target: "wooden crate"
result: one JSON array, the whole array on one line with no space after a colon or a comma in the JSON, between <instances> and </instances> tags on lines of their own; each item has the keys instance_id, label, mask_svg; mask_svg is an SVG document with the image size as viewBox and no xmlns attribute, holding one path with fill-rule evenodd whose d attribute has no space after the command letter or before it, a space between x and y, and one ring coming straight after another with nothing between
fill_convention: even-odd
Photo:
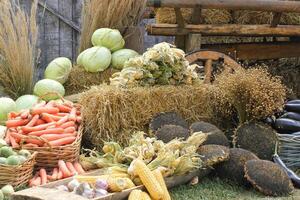
<instances>
[{"instance_id":1,"label":"wooden crate","mask_svg":"<svg viewBox=\"0 0 300 200\"><path fill-rule=\"evenodd\" d=\"M86 198L67 192L59 191L53 188L57 187L56 186L68 183L73 178L66 179L50 183L43 186L39 187L32 188L17 192L12 195L11 200L59 200L87 200ZM166 183L169 189L180 185L188 183L193 177L198 176L200 179L205 176L210 172L210 169L201 169L182 176L177 176L166 178ZM139 186L117 193L112 193L106 196L99 198L91 199L94 200L122 200L127 198L131 191L135 189L139 189L144 190L144 186ZM97 170L85 175L98 175L103 174L103 170Z\"/></svg>"}]
</instances>

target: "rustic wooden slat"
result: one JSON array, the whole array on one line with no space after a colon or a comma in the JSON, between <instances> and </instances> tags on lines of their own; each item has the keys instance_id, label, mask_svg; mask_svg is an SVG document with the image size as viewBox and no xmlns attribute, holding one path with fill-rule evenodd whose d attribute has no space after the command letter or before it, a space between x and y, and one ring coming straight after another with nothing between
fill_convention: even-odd
<instances>
[{"instance_id":1,"label":"rustic wooden slat","mask_svg":"<svg viewBox=\"0 0 300 200\"><path fill-rule=\"evenodd\" d=\"M292 25L279 25L276 27L270 27L270 25L244 25L234 24L212 25L207 24L199 25L190 25L192 24L187 25L183 28L179 28L177 24L153 24L147 26L148 34L153 35L175 36L176 35L185 35L189 33L199 33L203 35L229 36L276 36L300 36L300 26Z\"/></svg>"},{"instance_id":2,"label":"rustic wooden slat","mask_svg":"<svg viewBox=\"0 0 300 200\"><path fill-rule=\"evenodd\" d=\"M59 26L59 39L60 41L59 46L60 44L59 56L67 57L68 58L72 59L73 55L72 57L73 50L72 52L72 35L73 31L71 27L70 27L61 20L60 19ZM59 12L63 17L69 21L73 20L72 19L72 0L60 0L59 3Z\"/></svg>"},{"instance_id":3,"label":"rustic wooden slat","mask_svg":"<svg viewBox=\"0 0 300 200\"><path fill-rule=\"evenodd\" d=\"M60 43L59 34L59 20L56 16L51 13L46 11L45 13L44 26L45 30L44 39L44 49L46 49L45 56L45 62L48 63L59 56L59 41ZM52 8L56 10L58 10L58 4L59 0L50 0L52 1L47 1L47 5ZM41 67L46 67L44 66L43 66Z\"/></svg>"},{"instance_id":4,"label":"rustic wooden slat","mask_svg":"<svg viewBox=\"0 0 300 200\"><path fill-rule=\"evenodd\" d=\"M67 19L57 11L51 7L47 6L47 4L40 2L38 2L39 5L43 7L49 12L56 16L57 17L62 21L71 27L75 30L79 32L80 32L80 28L71 20ZM49 5L51 5L50 2ZM72 4L68 5L71 6L71 5Z\"/></svg>"},{"instance_id":5,"label":"rustic wooden slat","mask_svg":"<svg viewBox=\"0 0 300 200\"><path fill-rule=\"evenodd\" d=\"M257 60L271 59L286 58L299 57L300 47L300 41L296 42L284 42L254 43L250 43L228 44L206 44L202 45L203 49L206 49L218 51L228 55L235 55L236 53L236 57L240 60L244 60L259 59Z\"/></svg>"},{"instance_id":6,"label":"rustic wooden slat","mask_svg":"<svg viewBox=\"0 0 300 200\"><path fill-rule=\"evenodd\" d=\"M286 1L264 0L251 0L247 1L243 0L148 0L147 5L151 7L161 7L184 8L192 8L196 6L200 6L204 9L218 9L241 10L251 10L259 11L282 12L296 12L300 13L300 2L294 1Z\"/></svg>"}]
</instances>

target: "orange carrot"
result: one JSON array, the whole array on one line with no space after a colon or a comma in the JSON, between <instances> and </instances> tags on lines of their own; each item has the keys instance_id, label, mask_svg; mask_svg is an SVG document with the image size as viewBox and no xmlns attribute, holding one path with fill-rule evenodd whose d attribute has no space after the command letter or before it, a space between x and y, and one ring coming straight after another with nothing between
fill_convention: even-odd
<instances>
[{"instance_id":1,"label":"orange carrot","mask_svg":"<svg viewBox=\"0 0 300 200\"><path fill-rule=\"evenodd\" d=\"M25 126L20 129L25 133L33 132L38 131L44 130L48 127L56 124L54 123L56 122L50 122L52 123L42 124L37 126L31 127L29 127Z\"/></svg>"},{"instance_id":2,"label":"orange carrot","mask_svg":"<svg viewBox=\"0 0 300 200\"><path fill-rule=\"evenodd\" d=\"M45 134L40 137L46 140L51 141L52 141L68 137L76 136L73 134Z\"/></svg>"},{"instance_id":3,"label":"orange carrot","mask_svg":"<svg viewBox=\"0 0 300 200\"><path fill-rule=\"evenodd\" d=\"M38 119L35 125L36 126L43 124L47 123L43 120L41 119Z\"/></svg>"},{"instance_id":4,"label":"orange carrot","mask_svg":"<svg viewBox=\"0 0 300 200\"><path fill-rule=\"evenodd\" d=\"M11 131L10 133L10 137L14 138L15 142L19 143L23 138L24 140L24 136L21 134Z\"/></svg>"},{"instance_id":5,"label":"orange carrot","mask_svg":"<svg viewBox=\"0 0 300 200\"><path fill-rule=\"evenodd\" d=\"M63 178L67 178L71 176L71 173L67 167L65 162L63 160L59 160L58 162L59 170L61 170L63 174Z\"/></svg>"},{"instance_id":6,"label":"orange carrot","mask_svg":"<svg viewBox=\"0 0 300 200\"><path fill-rule=\"evenodd\" d=\"M57 108L58 108L60 112L66 113L70 113L71 112L71 108L65 105L59 104L58 103Z\"/></svg>"},{"instance_id":7,"label":"orange carrot","mask_svg":"<svg viewBox=\"0 0 300 200\"><path fill-rule=\"evenodd\" d=\"M42 119L46 121L48 121L45 119L50 118L49 120L59 121L62 117L59 116L46 113L43 113L42 115Z\"/></svg>"},{"instance_id":8,"label":"orange carrot","mask_svg":"<svg viewBox=\"0 0 300 200\"><path fill-rule=\"evenodd\" d=\"M72 175L72 176L78 174L75 168L71 162L66 162L66 165L68 169Z\"/></svg>"},{"instance_id":9,"label":"orange carrot","mask_svg":"<svg viewBox=\"0 0 300 200\"><path fill-rule=\"evenodd\" d=\"M55 114L59 112L59 109L54 107L41 107L37 108L32 108L30 112L32 115L47 113L50 114Z\"/></svg>"},{"instance_id":10,"label":"orange carrot","mask_svg":"<svg viewBox=\"0 0 300 200\"><path fill-rule=\"evenodd\" d=\"M69 118L69 116L67 115L63 117L58 121L57 121L56 125L59 126L67 122Z\"/></svg>"},{"instance_id":11,"label":"orange carrot","mask_svg":"<svg viewBox=\"0 0 300 200\"><path fill-rule=\"evenodd\" d=\"M28 124L29 120L30 119L19 119L21 120L17 119L19 120L13 119L15 120L10 120L6 121L6 127L9 128L14 127L23 126L27 124Z\"/></svg>"},{"instance_id":12,"label":"orange carrot","mask_svg":"<svg viewBox=\"0 0 300 200\"><path fill-rule=\"evenodd\" d=\"M27 119L29 115L29 110L26 110L22 112L20 116L21 116L22 119Z\"/></svg>"},{"instance_id":13,"label":"orange carrot","mask_svg":"<svg viewBox=\"0 0 300 200\"><path fill-rule=\"evenodd\" d=\"M37 136L40 136L44 134L60 134L64 133L64 129L60 128L52 128L54 129L49 129L37 131L31 132L27 135Z\"/></svg>"},{"instance_id":14,"label":"orange carrot","mask_svg":"<svg viewBox=\"0 0 300 200\"><path fill-rule=\"evenodd\" d=\"M43 168L41 168L39 172L39 174L41 178L41 185L43 185L47 183L47 173L45 169Z\"/></svg>"},{"instance_id":15,"label":"orange carrot","mask_svg":"<svg viewBox=\"0 0 300 200\"><path fill-rule=\"evenodd\" d=\"M29 143L31 144L26 144L22 146L24 147L31 148L35 148L40 146L35 144Z\"/></svg>"},{"instance_id":16,"label":"orange carrot","mask_svg":"<svg viewBox=\"0 0 300 200\"><path fill-rule=\"evenodd\" d=\"M69 115L69 113L58 113L55 115L62 117L67 116L65 115Z\"/></svg>"},{"instance_id":17,"label":"orange carrot","mask_svg":"<svg viewBox=\"0 0 300 200\"><path fill-rule=\"evenodd\" d=\"M9 139L10 137L10 143L13 148L18 148L19 146L19 145L16 141L14 137L10 136Z\"/></svg>"},{"instance_id":18,"label":"orange carrot","mask_svg":"<svg viewBox=\"0 0 300 200\"><path fill-rule=\"evenodd\" d=\"M70 121L68 122L67 122L61 125L60 128L64 128L65 129L69 127L74 127L75 123L76 122Z\"/></svg>"},{"instance_id":19,"label":"orange carrot","mask_svg":"<svg viewBox=\"0 0 300 200\"><path fill-rule=\"evenodd\" d=\"M26 141L25 142L28 144L34 144L38 146L43 146L44 144L45 143L41 140L29 138L24 140Z\"/></svg>"},{"instance_id":20,"label":"orange carrot","mask_svg":"<svg viewBox=\"0 0 300 200\"><path fill-rule=\"evenodd\" d=\"M61 146L69 144L71 144L75 141L76 137L74 136L70 136L72 137L68 137L52 141L49 142L50 146Z\"/></svg>"},{"instance_id":21,"label":"orange carrot","mask_svg":"<svg viewBox=\"0 0 300 200\"><path fill-rule=\"evenodd\" d=\"M57 180L59 180L63 178L63 173L61 169L59 169L58 172L57 176Z\"/></svg>"},{"instance_id":22,"label":"orange carrot","mask_svg":"<svg viewBox=\"0 0 300 200\"><path fill-rule=\"evenodd\" d=\"M33 127L35 125L39 118L39 115L34 115L30 122L25 126L28 127Z\"/></svg>"},{"instance_id":23,"label":"orange carrot","mask_svg":"<svg viewBox=\"0 0 300 200\"><path fill-rule=\"evenodd\" d=\"M65 129L64 128L64 133L72 133L76 131L75 127L69 127Z\"/></svg>"},{"instance_id":24,"label":"orange carrot","mask_svg":"<svg viewBox=\"0 0 300 200\"><path fill-rule=\"evenodd\" d=\"M38 177L34 178L35 179L31 181L31 186L30 184L31 187L36 186L40 186L41 184L41 180L42 182L41 177L37 176Z\"/></svg>"},{"instance_id":25,"label":"orange carrot","mask_svg":"<svg viewBox=\"0 0 300 200\"><path fill-rule=\"evenodd\" d=\"M74 167L78 173L78 174L82 174L85 173L85 172L80 163L76 162L72 165L74 165Z\"/></svg>"},{"instance_id":26,"label":"orange carrot","mask_svg":"<svg viewBox=\"0 0 300 200\"><path fill-rule=\"evenodd\" d=\"M54 181L58 179L58 168L54 168L51 176L50 180Z\"/></svg>"},{"instance_id":27,"label":"orange carrot","mask_svg":"<svg viewBox=\"0 0 300 200\"><path fill-rule=\"evenodd\" d=\"M76 121L76 108L74 108L76 107L72 108L69 116L69 120L72 121Z\"/></svg>"}]
</instances>

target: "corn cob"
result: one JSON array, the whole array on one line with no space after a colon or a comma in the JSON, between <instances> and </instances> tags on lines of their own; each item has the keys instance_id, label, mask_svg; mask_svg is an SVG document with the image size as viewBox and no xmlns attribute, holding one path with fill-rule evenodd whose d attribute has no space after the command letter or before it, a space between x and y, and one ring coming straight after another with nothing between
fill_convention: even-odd
<instances>
[{"instance_id":1,"label":"corn cob","mask_svg":"<svg viewBox=\"0 0 300 200\"><path fill-rule=\"evenodd\" d=\"M171 200L171 198L169 194L168 190L163 177L161 171L158 169L157 169L153 171L153 173L156 179L159 183L164 192L164 194L161 200Z\"/></svg>"},{"instance_id":2,"label":"corn cob","mask_svg":"<svg viewBox=\"0 0 300 200\"><path fill-rule=\"evenodd\" d=\"M128 198L128 200L142 200L142 191L140 190L132 190Z\"/></svg>"},{"instance_id":3,"label":"corn cob","mask_svg":"<svg viewBox=\"0 0 300 200\"><path fill-rule=\"evenodd\" d=\"M138 159L136 159L132 164L134 173L138 175L141 180L143 184L146 188L151 196L154 200L158 200L162 198L164 193L163 190L159 184L155 177L151 171L142 160Z\"/></svg>"},{"instance_id":4,"label":"corn cob","mask_svg":"<svg viewBox=\"0 0 300 200\"><path fill-rule=\"evenodd\" d=\"M142 198L140 199L145 200L151 200L150 196L145 192L141 192L143 193L141 194Z\"/></svg>"},{"instance_id":5,"label":"corn cob","mask_svg":"<svg viewBox=\"0 0 300 200\"><path fill-rule=\"evenodd\" d=\"M135 187L134 183L128 178L110 178L107 180L108 182L109 191L114 192L120 192L127 189Z\"/></svg>"}]
</instances>

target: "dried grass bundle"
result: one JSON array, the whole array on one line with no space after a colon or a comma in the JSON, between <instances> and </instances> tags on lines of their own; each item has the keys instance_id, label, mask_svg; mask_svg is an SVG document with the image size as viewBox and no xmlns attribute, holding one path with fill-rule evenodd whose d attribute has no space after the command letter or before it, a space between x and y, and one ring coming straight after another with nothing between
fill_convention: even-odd
<instances>
[{"instance_id":1,"label":"dried grass bundle","mask_svg":"<svg viewBox=\"0 0 300 200\"><path fill-rule=\"evenodd\" d=\"M3 88L5 93L14 98L24 94L32 93L36 68L36 48L38 31L36 22L37 0L34 0L32 6L30 16L26 15L24 11L20 7L17 1L5 0L1 0L0 3L0 84Z\"/></svg>"},{"instance_id":2,"label":"dried grass bundle","mask_svg":"<svg viewBox=\"0 0 300 200\"><path fill-rule=\"evenodd\" d=\"M119 70L116 70L111 67L102 72L94 73L87 72L83 67L78 66L74 66L71 71L67 81L64 85L66 91L66 95L76 94L82 92L91 88L91 86L99 85L103 83L109 83L109 80L110 76Z\"/></svg>"},{"instance_id":3,"label":"dried grass bundle","mask_svg":"<svg viewBox=\"0 0 300 200\"><path fill-rule=\"evenodd\" d=\"M94 31L100 28L107 27L112 28L119 29L123 36L127 36L131 34L131 32L127 30L128 27L135 26L139 23L142 17L144 10L146 7L146 0L100 0L84 0L82 12L82 26L80 42L79 51L81 52L87 48L91 47L91 37Z\"/></svg>"},{"instance_id":4,"label":"dried grass bundle","mask_svg":"<svg viewBox=\"0 0 300 200\"><path fill-rule=\"evenodd\" d=\"M190 122L201 120L207 120L211 118L211 110L208 92L209 92L209 86L201 84L200 85L188 86L168 86L146 87L139 87L128 89L123 89L105 85L94 87L90 90L82 94L79 103L83 105L82 113L87 134L85 136L94 146L101 145L105 141L109 141L111 140L125 144L133 131L138 130L144 130L154 115L161 112L168 112L172 111L176 112Z\"/></svg>"},{"instance_id":5,"label":"dried grass bundle","mask_svg":"<svg viewBox=\"0 0 300 200\"><path fill-rule=\"evenodd\" d=\"M223 114L231 114L235 111L238 115L240 124L250 120L260 119L269 116L282 109L286 98L286 89L279 78L271 76L266 69L260 68L255 68L247 69L241 68L232 73L225 71L217 76L214 85L214 103L216 104L215 108Z\"/></svg>"}]
</instances>

